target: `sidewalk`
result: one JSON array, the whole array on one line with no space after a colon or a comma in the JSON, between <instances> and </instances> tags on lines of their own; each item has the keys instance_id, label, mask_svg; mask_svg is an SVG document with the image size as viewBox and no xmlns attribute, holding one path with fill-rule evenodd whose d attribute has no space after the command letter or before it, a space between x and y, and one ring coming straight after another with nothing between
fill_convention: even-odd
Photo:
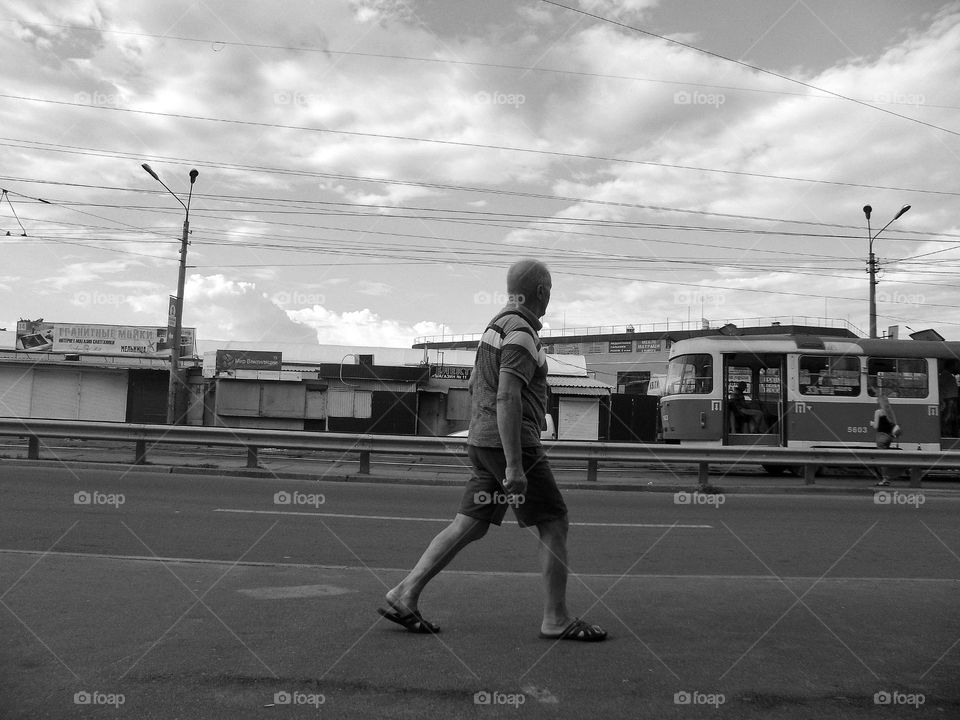
<instances>
[{"instance_id":1,"label":"sidewalk","mask_svg":"<svg viewBox=\"0 0 960 720\"><path fill-rule=\"evenodd\" d=\"M306 453L298 451L261 451L257 468L246 468L246 455L241 450L195 446L160 446L150 450L146 465L133 465L133 449L130 443L93 443L82 441L57 441L55 445L41 447L41 461L26 460L26 448L7 445L0 449L0 463L32 465L50 463L79 468L123 469L128 472L150 472L344 482L387 483L461 486L470 470L467 458L373 455L369 474L362 474L356 456L345 458L335 453ZM719 493L810 494L871 494L882 490L865 470L830 468L809 485L800 477L787 473L777 476L770 475L757 465L734 466L710 466L710 491ZM693 464L658 464L627 466L621 463L601 464L598 481L587 481L586 464L554 463L554 472L560 486L570 489L647 492L689 492L698 488L697 466ZM943 471L925 476L921 488L925 494L960 494L960 472ZM904 475L887 490L911 490L908 476Z\"/></svg>"}]
</instances>

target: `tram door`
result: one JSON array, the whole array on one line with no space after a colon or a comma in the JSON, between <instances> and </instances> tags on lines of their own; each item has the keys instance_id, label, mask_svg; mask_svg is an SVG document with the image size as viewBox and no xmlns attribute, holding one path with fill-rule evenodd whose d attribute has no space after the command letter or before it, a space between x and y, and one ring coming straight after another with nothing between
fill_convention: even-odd
<instances>
[{"instance_id":1,"label":"tram door","mask_svg":"<svg viewBox=\"0 0 960 720\"><path fill-rule=\"evenodd\" d=\"M786 424L785 420L786 398L786 356L782 354L755 354L746 352L729 354L724 357L724 400L724 443L781 446L786 444Z\"/></svg>"}]
</instances>

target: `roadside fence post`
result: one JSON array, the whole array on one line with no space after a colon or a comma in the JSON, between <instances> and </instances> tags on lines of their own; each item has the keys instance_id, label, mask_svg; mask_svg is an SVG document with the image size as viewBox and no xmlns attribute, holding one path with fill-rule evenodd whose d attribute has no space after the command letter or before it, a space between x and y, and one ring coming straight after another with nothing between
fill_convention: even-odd
<instances>
[{"instance_id":1,"label":"roadside fence post","mask_svg":"<svg viewBox=\"0 0 960 720\"><path fill-rule=\"evenodd\" d=\"M147 452L145 440L136 440L135 457L134 464L138 465L142 465L146 464L146 454Z\"/></svg>"},{"instance_id":2,"label":"roadside fence post","mask_svg":"<svg viewBox=\"0 0 960 720\"><path fill-rule=\"evenodd\" d=\"M598 461L595 459L588 459L587 468L587 482L596 482L598 478Z\"/></svg>"},{"instance_id":3,"label":"roadside fence post","mask_svg":"<svg viewBox=\"0 0 960 720\"><path fill-rule=\"evenodd\" d=\"M921 468L913 467L909 468L910 478L910 488L920 488L923 475L924 474Z\"/></svg>"}]
</instances>

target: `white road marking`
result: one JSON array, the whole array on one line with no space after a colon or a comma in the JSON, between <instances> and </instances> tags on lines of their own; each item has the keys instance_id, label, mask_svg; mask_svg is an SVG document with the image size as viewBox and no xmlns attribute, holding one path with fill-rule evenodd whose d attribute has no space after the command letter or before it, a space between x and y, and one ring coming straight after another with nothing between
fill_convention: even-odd
<instances>
[{"instance_id":1,"label":"white road marking","mask_svg":"<svg viewBox=\"0 0 960 720\"><path fill-rule=\"evenodd\" d=\"M302 598L325 597L347 594L357 592L356 590L329 585L315 585L264 587L239 589L238 592L249 597L260 600L295 599Z\"/></svg>"},{"instance_id":2,"label":"white road marking","mask_svg":"<svg viewBox=\"0 0 960 720\"><path fill-rule=\"evenodd\" d=\"M401 516L386 516L288 511L231 509L216 508L214 512L245 514L254 514L335 518L356 519L390 521L404 521L450 523L452 518L436 518ZM700 524L662 523L658 524L634 523L605 523L571 522L570 526L602 527L657 528L664 529L668 528L685 529L713 529L714 525ZM503 524L516 524L515 522L505 520Z\"/></svg>"}]
</instances>

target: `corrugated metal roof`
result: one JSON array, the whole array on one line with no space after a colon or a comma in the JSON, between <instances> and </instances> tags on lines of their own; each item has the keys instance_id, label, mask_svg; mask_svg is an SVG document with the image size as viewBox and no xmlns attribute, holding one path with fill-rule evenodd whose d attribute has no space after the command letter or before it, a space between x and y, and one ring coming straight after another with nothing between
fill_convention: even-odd
<instances>
[{"instance_id":1,"label":"corrugated metal roof","mask_svg":"<svg viewBox=\"0 0 960 720\"><path fill-rule=\"evenodd\" d=\"M582 377L563 377L549 376L548 383L552 391L557 394L582 395L597 396L610 394L613 388L609 385L590 378Z\"/></svg>"}]
</instances>

